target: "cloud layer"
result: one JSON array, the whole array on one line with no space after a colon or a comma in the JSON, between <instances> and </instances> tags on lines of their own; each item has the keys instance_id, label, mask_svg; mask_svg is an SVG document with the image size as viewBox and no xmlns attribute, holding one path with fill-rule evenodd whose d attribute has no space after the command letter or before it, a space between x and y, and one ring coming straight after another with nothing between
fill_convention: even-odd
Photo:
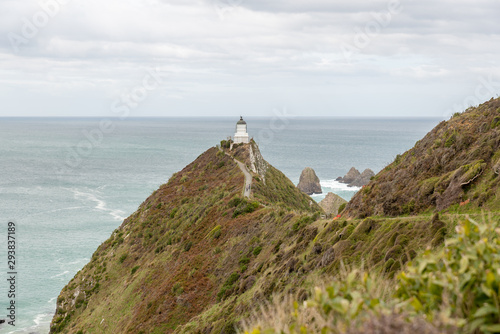
<instances>
[{"instance_id":1,"label":"cloud layer","mask_svg":"<svg viewBox=\"0 0 500 334\"><path fill-rule=\"evenodd\" d=\"M418 1L414 0L369 1L295 0L184 0L104 1L44 0L40 2L5 0L0 3L0 96L3 102L0 116L96 116L113 115L113 101L139 90L148 72L154 70L162 76L161 84L138 103L131 116L240 115L269 115L274 107L286 107L296 114L307 116L443 116L456 109L500 94L500 26L497 22L500 15L500 4L495 0Z\"/></svg>"}]
</instances>

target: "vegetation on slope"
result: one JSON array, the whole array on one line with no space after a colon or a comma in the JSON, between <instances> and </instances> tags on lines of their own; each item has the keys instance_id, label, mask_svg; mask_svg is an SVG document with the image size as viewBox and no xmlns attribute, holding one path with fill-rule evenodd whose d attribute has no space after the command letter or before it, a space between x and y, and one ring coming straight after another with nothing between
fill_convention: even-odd
<instances>
[{"instance_id":1,"label":"vegetation on slope","mask_svg":"<svg viewBox=\"0 0 500 334\"><path fill-rule=\"evenodd\" d=\"M58 299L57 310L51 326L51 333L102 332L138 333L193 332L193 326L199 329L234 331L234 321L243 314L254 295L244 293L255 286L260 293L255 296L256 301L273 292L280 284L272 277L267 277L264 273L279 250L284 238L298 239L299 231L315 221L321 209L305 195L292 190L293 184L270 165L263 181L255 174L256 183L263 182L273 190L274 197L266 198L266 189L257 185L254 189L255 199L241 198L244 182L243 175L231 157L213 147L199 157L151 195L95 252L90 263L85 266L62 291ZM236 310L234 302L235 297L246 299Z\"/></svg>"},{"instance_id":2,"label":"vegetation on slope","mask_svg":"<svg viewBox=\"0 0 500 334\"><path fill-rule=\"evenodd\" d=\"M279 303L266 309L254 317L247 326L246 333L258 334L297 333L365 333L369 334L382 333L426 333L430 334L447 333L500 333L500 239L499 234L500 220L496 217L480 224L467 218L458 227L456 236L447 240L445 247L436 252L427 251L414 260L393 280L370 271L356 269L344 272L325 288L316 288L312 297L300 306L297 302L285 304Z\"/></svg>"},{"instance_id":3,"label":"vegetation on slope","mask_svg":"<svg viewBox=\"0 0 500 334\"><path fill-rule=\"evenodd\" d=\"M393 162L373 178L371 182L355 195L347 206L346 214L361 218L375 215L384 216L392 216L416 214L436 209L440 211L447 209L455 211L466 204L465 211L481 208L488 210L500 210L499 203L496 199L500 194L500 179L497 175L500 171L500 97L489 101L475 108L469 108L463 113L454 115L449 121L443 121L430 132L411 149L396 158Z\"/></svg>"}]
</instances>

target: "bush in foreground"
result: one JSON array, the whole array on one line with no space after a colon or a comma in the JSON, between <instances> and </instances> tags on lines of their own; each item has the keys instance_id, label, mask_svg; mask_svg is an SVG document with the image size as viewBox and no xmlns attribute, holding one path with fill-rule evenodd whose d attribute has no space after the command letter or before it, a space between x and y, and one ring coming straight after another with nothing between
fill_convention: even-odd
<instances>
[{"instance_id":1,"label":"bush in foreground","mask_svg":"<svg viewBox=\"0 0 500 334\"><path fill-rule=\"evenodd\" d=\"M315 288L312 298L300 305L296 302L263 308L254 318L249 321L252 325L244 324L247 334L318 333L419 333L423 334L446 333L500 333L500 225L498 221L478 223L468 218L457 227L457 234L454 238L446 240L445 246L436 252L427 251L412 262L393 281L382 275L355 269L340 275L335 281L325 288Z\"/></svg>"}]
</instances>

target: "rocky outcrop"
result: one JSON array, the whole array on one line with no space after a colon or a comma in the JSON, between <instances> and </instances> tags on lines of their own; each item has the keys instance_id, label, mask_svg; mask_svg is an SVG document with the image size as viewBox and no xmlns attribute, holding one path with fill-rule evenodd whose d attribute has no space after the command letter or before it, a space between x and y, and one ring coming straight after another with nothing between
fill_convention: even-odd
<instances>
[{"instance_id":1,"label":"rocky outcrop","mask_svg":"<svg viewBox=\"0 0 500 334\"><path fill-rule=\"evenodd\" d=\"M349 184L351 183L361 176L361 174L356 168L352 167L344 177L338 177L336 180L343 183Z\"/></svg>"},{"instance_id":2,"label":"rocky outcrop","mask_svg":"<svg viewBox=\"0 0 500 334\"><path fill-rule=\"evenodd\" d=\"M348 184L348 186L353 187L361 187L369 183L370 179L376 174L370 169L365 169L361 174L356 168L352 167L347 174L343 177L338 177L336 180L342 183Z\"/></svg>"},{"instance_id":3,"label":"rocky outcrop","mask_svg":"<svg viewBox=\"0 0 500 334\"><path fill-rule=\"evenodd\" d=\"M252 172L259 175L262 179L265 184L265 176L267 172L268 168L268 164L264 159L262 156L260 151L256 143L252 140L251 144L249 146L249 152L250 168Z\"/></svg>"},{"instance_id":4,"label":"rocky outcrop","mask_svg":"<svg viewBox=\"0 0 500 334\"><path fill-rule=\"evenodd\" d=\"M341 197L336 194L329 192L326 196L319 204L327 214L337 215L339 210L339 208L343 203L347 203L348 202Z\"/></svg>"},{"instance_id":5,"label":"rocky outcrop","mask_svg":"<svg viewBox=\"0 0 500 334\"><path fill-rule=\"evenodd\" d=\"M316 194L321 194L322 192L320 181L315 172L312 168L306 167L302 172L300 176L298 187L300 190L309 195Z\"/></svg>"},{"instance_id":6,"label":"rocky outcrop","mask_svg":"<svg viewBox=\"0 0 500 334\"><path fill-rule=\"evenodd\" d=\"M369 183L370 179L376 174L370 169L366 169L360 174L361 175L348 185L351 185L349 186L361 187Z\"/></svg>"}]
</instances>

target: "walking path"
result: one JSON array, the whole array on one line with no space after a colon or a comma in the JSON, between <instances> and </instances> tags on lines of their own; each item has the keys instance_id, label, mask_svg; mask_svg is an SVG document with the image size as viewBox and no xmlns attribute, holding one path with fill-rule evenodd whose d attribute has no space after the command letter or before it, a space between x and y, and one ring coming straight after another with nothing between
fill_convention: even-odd
<instances>
[{"instance_id":1,"label":"walking path","mask_svg":"<svg viewBox=\"0 0 500 334\"><path fill-rule=\"evenodd\" d=\"M250 196L251 191L252 177L251 175L244 164L241 162L234 159L234 160L238 165L242 172L244 173L245 177L245 186L244 197L245 197L249 198Z\"/></svg>"},{"instance_id":2,"label":"walking path","mask_svg":"<svg viewBox=\"0 0 500 334\"><path fill-rule=\"evenodd\" d=\"M237 160L226 152L224 152L226 155L233 159L238 165L238 166L245 176L244 193L244 197L250 198L251 193L252 177L250 173L246 167L246 165L241 162ZM223 151L220 147L219 150Z\"/></svg>"}]
</instances>

